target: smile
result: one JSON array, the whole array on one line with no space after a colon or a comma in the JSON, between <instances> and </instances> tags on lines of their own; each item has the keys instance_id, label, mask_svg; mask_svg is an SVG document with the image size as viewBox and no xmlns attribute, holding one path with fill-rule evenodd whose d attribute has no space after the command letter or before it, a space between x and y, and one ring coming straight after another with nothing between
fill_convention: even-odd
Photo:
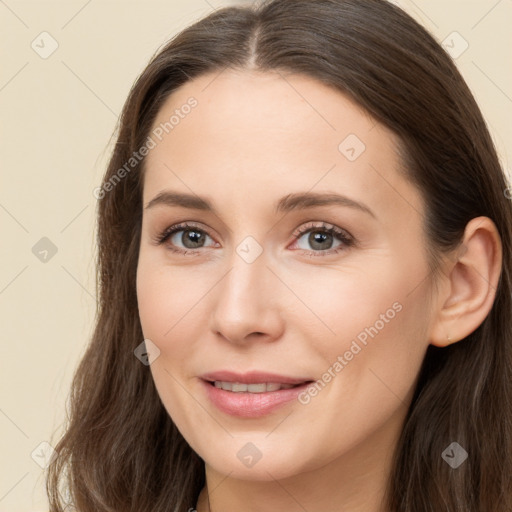
<instances>
[{"instance_id":1,"label":"smile","mask_svg":"<svg viewBox=\"0 0 512 512\"><path fill-rule=\"evenodd\" d=\"M282 389L290 389L297 386L296 385L280 383L252 383L250 384L237 382L219 381L215 381L214 386L223 390L238 393L262 393L274 391L278 391Z\"/></svg>"},{"instance_id":2,"label":"smile","mask_svg":"<svg viewBox=\"0 0 512 512\"><path fill-rule=\"evenodd\" d=\"M237 381L212 381L201 379L202 385L208 401L221 412L228 415L243 418L258 418L268 415L297 401L300 394L306 390L312 381L292 384L287 383L263 382L241 383Z\"/></svg>"}]
</instances>

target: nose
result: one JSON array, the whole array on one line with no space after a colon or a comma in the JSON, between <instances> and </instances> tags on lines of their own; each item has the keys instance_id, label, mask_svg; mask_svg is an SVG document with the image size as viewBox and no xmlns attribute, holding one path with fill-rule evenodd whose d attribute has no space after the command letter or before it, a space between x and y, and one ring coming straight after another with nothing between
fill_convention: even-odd
<instances>
[{"instance_id":1,"label":"nose","mask_svg":"<svg viewBox=\"0 0 512 512\"><path fill-rule=\"evenodd\" d=\"M232 266L215 288L216 292L212 298L214 305L211 320L211 328L215 334L233 344L243 345L260 340L264 342L270 342L276 340L282 335L284 319L280 307L280 286L283 286L273 271L269 269L263 252L255 261L249 263L235 253Z\"/></svg>"}]
</instances>

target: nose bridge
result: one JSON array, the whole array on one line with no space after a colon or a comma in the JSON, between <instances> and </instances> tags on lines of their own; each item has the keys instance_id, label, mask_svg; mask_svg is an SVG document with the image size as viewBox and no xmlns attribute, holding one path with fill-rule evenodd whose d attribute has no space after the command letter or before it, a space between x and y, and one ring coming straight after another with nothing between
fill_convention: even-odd
<instances>
[{"instance_id":1,"label":"nose bridge","mask_svg":"<svg viewBox=\"0 0 512 512\"><path fill-rule=\"evenodd\" d=\"M228 314L231 309L230 316L236 317L237 310L245 314L259 310L265 295L265 284L268 280L268 275L269 271L266 267L266 259L262 253L255 257L254 252L254 246L248 246L247 242L243 242L233 249L230 262L230 270L221 286L221 297L219 297L219 304Z\"/></svg>"},{"instance_id":2,"label":"nose bridge","mask_svg":"<svg viewBox=\"0 0 512 512\"><path fill-rule=\"evenodd\" d=\"M241 243L234 247L229 264L230 269L219 284L215 300L213 315L213 329L232 342L241 342L250 334L255 332L274 336L279 326L279 314L275 298L275 286L270 282L276 278L267 267L267 259L263 250L259 243L251 237L246 237Z\"/></svg>"}]
</instances>

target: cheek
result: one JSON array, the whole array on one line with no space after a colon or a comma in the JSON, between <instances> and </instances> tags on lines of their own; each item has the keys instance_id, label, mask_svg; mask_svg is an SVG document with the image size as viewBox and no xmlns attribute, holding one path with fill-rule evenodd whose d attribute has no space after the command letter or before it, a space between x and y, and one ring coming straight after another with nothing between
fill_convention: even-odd
<instances>
[{"instance_id":1,"label":"cheek","mask_svg":"<svg viewBox=\"0 0 512 512\"><path fill-rule=\"evenodd\" d=\"M340 332L346 327L346 333L340 336L336 348L330 347L329 362L326 372L335 375L321 392L326 399L341 406L348 417L359 418L351 425L354 429L350 435L358 436L357 425L366 425L369 430L397 410L405 411L408 406L428 344L428 312L427 304L428 290L422 285L413 290L406 275L395 275L390 279L387 286L375 287L373 295L355 295L347 312L340 313L337 326ZM322 399L316 399L315 407L321 407ZM337 420L334 416L326 418L327 423ZM324 373L322 380L331 378Z\"/></svg>"},{"instance_id":2,"label":"cheek","mask_svg":"<svg viewBox=\"0 0 512 512\"><path fill-rule=\"evenodd\" d=\"M428 269L419 251L397 265L397 258L386 258L372 265L365 265L363 273L360 268L345 268L343 272L333 271L329 279L325 279L319 274L307 283L289 275L289 283L293 283L294 290L315 313L318 321L300 334L313 341L308 348L314 362L324 361L314 366L320 373L320 393L339 403L345 403L355 416L363 405L376 411L387 407L396 406L397 397L405 402L410 393L422 363L428 344L428 326L430 320L428 306ZM320 406L322 399L317 400L314 396L304 396L304 401L313 400ZM385 396L392 401L385 406ZM299 329L307 324L303 321L299 324Z\"/></svg>"},{"instance_id":3,"label":"cheek","mask_svg":"<svg viewBox=\"0 0 512 512\"><path fill-rule=\"evenodd\" d=\"M327 336L317 337L315 351L321 351L324 365L319 367L321 373L315 387L300 397L304 418L314 419L316 429L323 432L323 441L311 441L306 433L300 433L299 445L311 448L305 456L314 459L331 459L349 446L356 445L389 422L398 429L410 402L419 370L426 350L426 291L418 289L413 293L405 280L399 281L397 275L387 287L375 288L372 295L355 294L345 303L347 308L338 310L338 315L332 319L337 336Z\"/></svg>"},{"instance_id":4,"label":"cheek","mask_svg":"<svg viewBox=\"0 0 512 512\"><path fill-rule=\"evenodd\" d=\"M158 344L175 336L175 330L182 328L185 324L191 326L191 318L198 313L193 307L206 292L207 288L202 286L193 278L191 273L157 263L141 255L137 272L137 297L140 320L144 336ZM162 351L166 347L160 347Z\"/></svg>"},{"instance_id":5,"label":"cheek","mask_svg":"<svg viewBox=\"0 0 512 512\"><path fill-rule=\"evenodd\" d=\"M201 335L191 332L191 326L198 326L193 320L194 314L197 318L197 308L193 308L205 291L195 287L191 281L189 273L151 261L150 257L146 258L141 253L137 274L137 296L140 321L145 340L149 339L160 349L160 354L149 366L157 391L166 410L180 430L191 433L194 429L194 419L200 412L197 408L197 402L191 399L188 393L183 392L183 385L188 386L187 379L194 376L186 364L190 359L194 349L194 339L201 339Z\"/></svg>"},{"instance_id":6,"label":"cheek","mask_svg":"<svg viewBox=\"0 0 512 512\"><path fill-rule=\"evenodd\" d=\"M309 340L309 349L319 354L327 362L350 349L353 341L357 340L362 347L369 347L371 341L394 348L422 329L426 315L425 303L426 298L421 285L415 290L415 279L419 282L426 271L420 257L396 265L396 258L387 255L364 263L359 262L339 268L312 267L305 272L301 269L281 269L280 276L287 286L277 286L275 291L282 290L281 308L285 319L285 328L297 332L299 339Z\"/></svg>"}]
</instances>

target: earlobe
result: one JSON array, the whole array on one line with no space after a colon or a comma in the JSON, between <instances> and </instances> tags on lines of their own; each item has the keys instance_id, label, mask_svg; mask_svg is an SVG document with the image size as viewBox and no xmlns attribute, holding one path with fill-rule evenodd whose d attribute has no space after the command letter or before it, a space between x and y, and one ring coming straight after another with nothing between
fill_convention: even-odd
<instances>
[{"instance_id":1,"label":"earlobe","mask_svg":"<svg viewBox=\"0 0 512 512\"><path fill-rule=\"evenodd\" d=\"M446 274L443 278L446 282L446 286L440 287L443 291L438 298L439 309L436 313L436 318L432 327L430 343L441 348L465 338L480 326L491 310L494 301L502 267L502 248L501 239L493 221L487 217L479 217L471 220L466 227L461 247L455 260L447 263Z\"/></svg>"}]
</instances>

